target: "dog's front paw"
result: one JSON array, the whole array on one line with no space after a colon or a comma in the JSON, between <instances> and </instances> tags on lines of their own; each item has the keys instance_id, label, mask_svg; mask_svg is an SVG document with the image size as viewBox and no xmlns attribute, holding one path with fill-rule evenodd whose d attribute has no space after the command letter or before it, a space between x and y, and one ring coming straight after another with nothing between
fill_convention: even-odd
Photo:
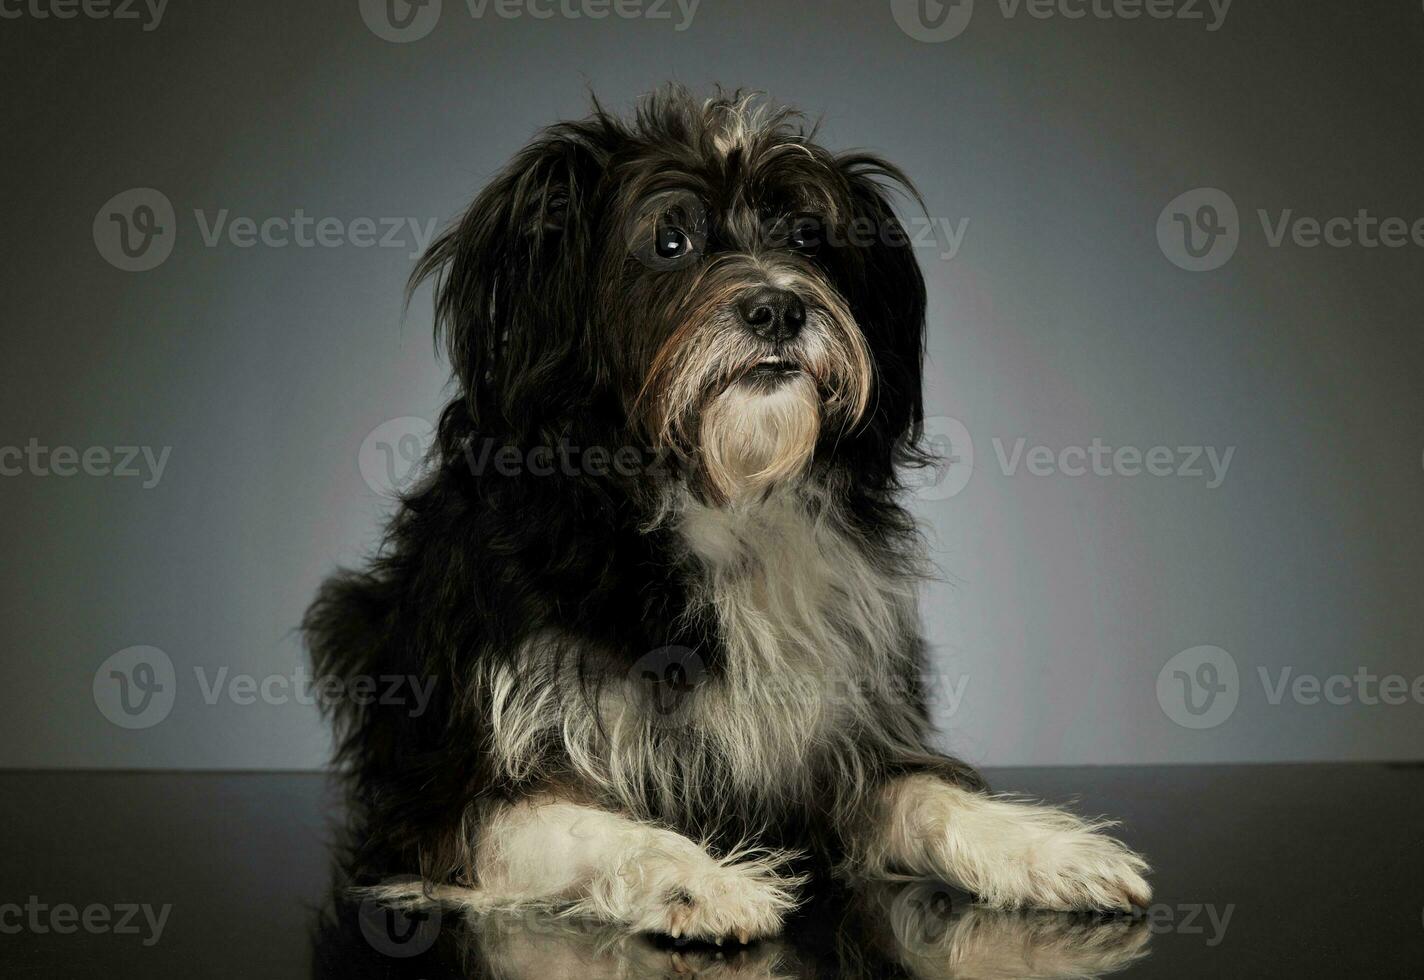
<instances>
[{"instance_id":1,"label":"dog's front paw","mask_svg":"<svg viewBox=\"0 0 1424 980\"><path fill-rule=\"evenodd\" d=\"M779 932L785 914L796 905L793 890L799 881L779 876L775 860L737 855L718 861L700 850L690 854L658 852L640 854L626 862L608 886L603 900L621 908L619 917L636 931L662 934L678 938L718 942L731 937L743 943Z\"/></svg>"},{"instance_id":2,"label":"dog's front paw","mask_svg":"<svg viewBox=\"0 0 1424 980\"><path fill-rule=\"evenodd\" d=\"M1103 831L1111 824L1086 821L1065 810L1018 800L977 793L929 780L911 778L897 788L892 802L890 828L885 847L892 859L918 873L945 878L977 896L983 904L1000 909L1034 908L1061 911L1126 911L1147 905L1152 893L1143 876L1148 870L1145 860Z\"/></svg>"},{"instance_id":3,"label":"dog's front paw","mask_svg":"<svg viewBox=\"0 0 1424 980\"><path fill-rule=\"evenodd\" d=\"M1146 861L1119 841L1102 832L1105 825L1087 823L1066 811L1022 805L1007 824L986 831L980 840L979 871L974 891L986 905L1002 909L1031 908L1064 911L1130 911L1135 907L1145 907L1151 901L1151 889L1143 877L1148 869Z\"/></svg>"},{"instance_id":4,"label":"dog's front paw","mask_svg":"<svg viewBox=\"0 0 1424 980\"><path fill-rule=\"evenodd\" d=\"M1135 907L1145 908L1151 899L1151 889L1143 877L1148 868L1145 860L1120 842L1093 829L1081 827L1069 832L1053 834L1030 846L1022 858L1025 882L1010 879L999 893L1001 904L1058 910L1108 910L1129 911Z\"/></svg>"},{"instance_id":5,"label":"dog's front paw","mask_svg":"<svg viewBox=\"0 0 1424 980\"><path fill-rule=\"evenodd\" d=\"M641 921L636 925L640 931L656 932L678 938L718 941L733 936L741 943L780 932L783 916L796 904L787 885L767 867L756 864L715 864L699 869L685 869L659 891L650 895Z\"/></svg>"}]
</instances>

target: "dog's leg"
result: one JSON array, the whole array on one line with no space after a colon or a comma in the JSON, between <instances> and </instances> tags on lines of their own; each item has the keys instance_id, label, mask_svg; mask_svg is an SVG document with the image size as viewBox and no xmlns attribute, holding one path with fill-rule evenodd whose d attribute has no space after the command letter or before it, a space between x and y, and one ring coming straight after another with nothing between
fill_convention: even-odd
<instances>
[{"instance_id":1,"label":"dog's leg","mask_svg":"<svg viewBox=\"0 0 1424 980\"><path fill-rule=\"evenodd\" d=\"M434 900L473 911L550 907L622 925L635 931L709 940L736 937L742 941L778 932L784 914L796 903L790 890L799 882L778 876L779 855L744 850L719 859L685 836L615 813L575 803L549 800L525 802L501 808L482 827L476 862L477 887L438 886L424 894ZM392 905L419 902L423 894L419 883L378 887L368 892Z\"/></svg>"},{"instance_id":2,"label":"dog's leg","mask_svg":"<svg viewBox=\"0 0 1424 980\"><path fill-rule=\"evenodd\" d=\"M900 778L884 787L870 840L864 844L860 869L873 876L898 872L946 880L976 895L984 904L999 908L1034 908L1058 910L1127 910L1148 905L1152 892L1143 877L1148 864L1118 840L1101 833L1106 823L1091 823L1060 809L969 791L927 775L913 775Z\"/></svg>"}]
</instances>

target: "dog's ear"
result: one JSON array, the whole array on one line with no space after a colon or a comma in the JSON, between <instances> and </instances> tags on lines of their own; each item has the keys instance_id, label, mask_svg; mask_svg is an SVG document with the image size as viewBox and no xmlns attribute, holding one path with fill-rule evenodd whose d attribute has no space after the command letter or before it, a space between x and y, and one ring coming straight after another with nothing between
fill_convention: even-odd
<instances>
[{"instance_id":1,"label":"dog's ear","mask_svg":"<svg viewBox=\"0 0 1424 980\"><path fill-rule=\"evenodd\" d=\"M552 127L520 152L422 256L410 280L410 293L428 279L435 285L436 340L443 344L476 426L519 433L539 425L559 409L548 400L550 392L579 392L579 353L587 350L580 340L582 298L593 278L591 205L605 157L599 146L599 126L569 123Z\"/></svg>"},{"instance_id":2,"label":"dog's ear","mask_svg":"<svg viewBox=\"0 0 1424 980\"><path fill-rule=\"evenodd\" d=\"M915 459L923 422L922 374L925 349L926 287L910 238L897 216L890 196L898 190L911 202L924 206L908 177L894 165L868 154L848 154L837 159L849 191L849 212L843 234L853 247L847 248L849 265L841 287L871 349L876 373L872 412L861 431L860 447L873 480L892 480L894 464Z\"/></svg>"}]
</instances>

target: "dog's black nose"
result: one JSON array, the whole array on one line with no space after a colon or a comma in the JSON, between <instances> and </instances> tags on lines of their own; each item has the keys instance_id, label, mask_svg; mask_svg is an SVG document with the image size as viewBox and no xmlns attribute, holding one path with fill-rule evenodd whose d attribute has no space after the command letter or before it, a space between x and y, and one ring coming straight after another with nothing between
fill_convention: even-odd
<instances>
[{"instance_id":1,"label":"dog's black nose","mask_svg":"<svg viewBox=\"0 0 1424 980\"><path fill-rule=\"evenodd\" d=\"M745 297L738 305L741 318L748 328L758 336L770 342L781 343L795 338L804 325L806 316L804 304L796 294L788 290L766 287L754 291Z\"/></svg>"}]
</instances>

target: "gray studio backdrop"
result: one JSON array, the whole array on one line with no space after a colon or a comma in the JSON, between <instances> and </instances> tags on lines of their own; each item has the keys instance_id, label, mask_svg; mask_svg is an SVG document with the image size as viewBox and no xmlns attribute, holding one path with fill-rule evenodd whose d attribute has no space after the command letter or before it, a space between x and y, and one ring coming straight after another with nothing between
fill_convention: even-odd
<instances>
[{"instance_id":1,"label":"gray studio backdrop","mask_svg":"<svg viewBox=\"0 0 1424 980\"><path fill-rule=\"evenodd\" d=\"M1424 611L1424 340L1424 185L1420 179L1424 10L1416 0L1087 3L655 0L193 2L105 7L26 0L0 17L5 260L0 351L0 645L0 765L35 767L318 767L329 742L304 686L289 679L303 660L293 629L323 575L362 556L447 392L432 349L427 295L402 325L401 290L417 250L543 122L584 113L588 87L617 108L664 79L757 87L824 117L826 143L882 150L920 181L930 220L914 215L930 292L929 429L953 462L920 480L915 502L943 576L924 595L945 745L991 765L1416 758L1424 754Z\"/></svg>"}]
</instances>

